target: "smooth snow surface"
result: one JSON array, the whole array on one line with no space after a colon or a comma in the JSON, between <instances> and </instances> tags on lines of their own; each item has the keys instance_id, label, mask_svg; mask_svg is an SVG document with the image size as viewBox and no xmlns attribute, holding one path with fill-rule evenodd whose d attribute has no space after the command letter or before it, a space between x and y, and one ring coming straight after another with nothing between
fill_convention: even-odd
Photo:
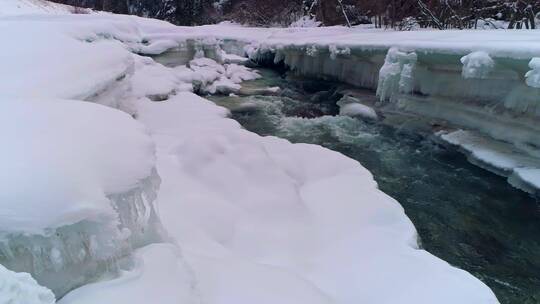
<instances>
[{"instance_id":1,"label":"smooth snow surface","mask_svg":"<svg viewBox=\"0 0 540 304\"><path fill-rule=\"evenodd\" d=\"M102 283L91 284L77 290L60 300L57 304L126 304L145 303L168 304L192 304L201 303L196 290L194 279L190 270L182 262L178 247L168 244L153 244L138 250L135 254L136 265L134 269L123 274L120 278Z\"/></svg>"},{"instance_id":2,"label":"smooth snow surface","mask_svg":"<svg viewBox=\"0 0 540 304\"><path fill-rule=\"evenodd\" d=\"M0 161L4 174L0 175L0 230L1 234L18 232L41 234L48 228L56 228L86 220L98 221L115 215L106 195L125 192L136 187L139 181L150 176L154 163L153 143L145 132L143 126L124 113L107 107L84 102L60 100L12 100L0 99L0 132L4 147Z\"/></svg>"},{"instance_id":3,"label":"smooth snow surface","mask_svg":"<svg viewBox=\"0 0 540 304\"><path fill-rule=\"evenodd\" d=\"M5 40L11 42L2 45L0 49L0 70L5 72L9 71L9 81L0 81L0 91L3 96L12 96L38 98L87 99L114 85L116 81L127 74L133 63L130 54L126 52L120 43L109 41L99 41L91 44L71 38L54 27L62 25L57 23L47 24L32 24L32 21L28 21L32 26L18 27L17 22L11 21L0 22L0 30Z\"/></svg>"},{"instance_id":4,"label":"smooth snow surface","mask_svg":"<svg viewBox=\"0 0 540 304\"><path fill-rule=\"evenodd\" d=\"M0 265L0 303L5 304L55 304L55 296L50 290L38 285L36 281L27 273L16 273L9 270Z\"/></svg>"}]
</instances>

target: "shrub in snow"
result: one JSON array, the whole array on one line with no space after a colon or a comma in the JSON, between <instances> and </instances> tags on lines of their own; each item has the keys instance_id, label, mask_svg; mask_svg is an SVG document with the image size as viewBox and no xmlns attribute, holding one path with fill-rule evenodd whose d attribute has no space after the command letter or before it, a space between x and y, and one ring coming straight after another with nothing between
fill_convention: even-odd
<instances>
[{"instance_id":1,"label":"shrub in snow","mask_svg":"<svg viewBox=\"0 0 540 304\"><path fill-rule=\"evenodd\" d=\"M397 24L398 29L400 30L407 31L417 30L421 27L420 26L418 22L415 18L411 17L407 17Z\"/></svg>"},{"instance_id":2,"label":"shrub in snow","mask_svg":"<svg viewBox=\"0 0 540 304\"><path fill-rule=\"evenodd\" d=\"M16 273L11 271L0 265L0 303L5 304L55 304L55 297L53 293L46 288L41 286L32 278L30 274L24 273Z\"/></svg>"},{"instance_id":3,"label":"shrub in snow","mask_svg":"<svg viewBox=\"0 0 540 304\"><path fill-rule=\"evenodd\" d=\"M397 93L411 93L414 88L414 83L413 74L417 59L416 53L412 52L409 53L400 51L396 48L391 48L388 52L383 65L379 73L379 81L376 94L380 99L382 101L392 100Z\"/></svg>"},{"instance_id":4,"label":"shrub in snow","mask_svg":"<svg viewBox=\"0 0 540 304\"><path fill-rule=\"evenodd\" d=\"M292 27L318 27L322 24L321 23L320 21L316 21L315 18L308 16L303 16L298 20L294 22L289 26Z\"/></svg>"},{"instance_id":5,"label":"shrub in snow","mask_svg":"<svg viewBox=\"0 0 540 304\"><path fill-rule=\"evenodd\" d=\"M536 88L540 88L540 57L535 57L534 59L533 57L529 63L529 67L532 69L525 74L526 79L526 83L528 86Z\"/></svg>"},{"instance_id":6,"label":"shrub in snow","mask_svg":"<svg viewBox=\"0 0 540 304\"><path fill-rule=\"evenodd\" d=\"M496 65L494 61L487 52L481 51L476 51L465 56L461 58L461 63L463 64L462 71L462 76L465 78L472 78L483 79L487 78Z\"/></svg>"}]
</instances>

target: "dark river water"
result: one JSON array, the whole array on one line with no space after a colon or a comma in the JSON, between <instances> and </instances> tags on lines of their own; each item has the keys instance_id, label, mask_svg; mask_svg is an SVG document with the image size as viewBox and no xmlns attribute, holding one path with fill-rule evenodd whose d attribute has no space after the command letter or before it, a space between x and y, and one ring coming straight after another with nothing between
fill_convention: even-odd
<instances>
[{"instance_id":1,"label":"dark river water","mask_svg":"<svg viewBox=\"0 0 540 304\"><path fill-rule=\"evenodd\" d=\"M247 83L246 87L280 86L283 90L279 96L213 96L207 98L232 110L232 117L238 121L247 129L262 135L271 135L285 138L293 142L318 144L342 153L357 160L373 173L381 190L397 199L403 206L418 230L423 248L458 267L467 270L490 286L503 304L540 303L540 201L510 186L505 179L470 164L462 154L439 144L432 136L401 124L363 121L358 119L337 115L339 110L335 103L341 96L337 93L335 84L311 80L285 78L270 70L262 70L263 79Z\"/></svg>"}]
</instances>

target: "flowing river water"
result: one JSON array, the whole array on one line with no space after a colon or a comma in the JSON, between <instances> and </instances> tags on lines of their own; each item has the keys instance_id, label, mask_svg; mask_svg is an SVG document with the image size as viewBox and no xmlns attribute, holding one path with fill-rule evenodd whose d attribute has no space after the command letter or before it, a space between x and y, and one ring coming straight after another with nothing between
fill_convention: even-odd
<instances>
[{"instance_id":1,"label":"flowing river water","mask_svg":"<svg viewBox=\"0 0 540 304\"><path fill-rule=\"evenodd\" d=\"M247 129L261 135L270 135L285 138L292 142L317 144L342 153L358 161L372 172L381 190L398 200L417 228L423 248L458 267L467 270L490 286L503 304L517 304L540 303L540 204L538 200L510 186L505 179L470 164L463 155L453 149L439 144L432 134L417 126L415 118L386 119L382 121L368 121L338 115L339 84L284 76L272 70L261 69L262 79L246 83L243 87L252 88L279 86L282 92L275 96L252 95L248 96L206 96L216 103L231 110L233 118L239 122ZM365 92L373 97L373 93Z\"/></svg>"}]
</instances>

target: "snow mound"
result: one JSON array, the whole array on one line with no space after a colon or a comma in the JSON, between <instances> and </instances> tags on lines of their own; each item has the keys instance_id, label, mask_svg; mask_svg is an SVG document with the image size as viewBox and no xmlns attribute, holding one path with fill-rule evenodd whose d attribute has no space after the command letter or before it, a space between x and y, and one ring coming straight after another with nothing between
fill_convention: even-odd
<instances>
[{"instance_id":1,"label":"snow mound","mask_svg":"<svg viewBox=\"0 0 540 304\"><path fill-rule=\"evenodd\" d=\"M0 303L7 304L17 304L19 303L24 304L55 304L55 295L49 290L41 286L27 273L16 273L9 270L0 265Z\"/></svg>"},{"instance_id":2,"label":"snow mound","mask_svg":"<svg viewBox=\"0 0 540 304\"><path fill-rule=\"evenodd\" d=\"M17 26L16 19L0 23L0 30L5 40L11 42L3 44L0 50L0 72L2 76L11 80L0 82L0 91L2 96L40 98L52 98L86 100L106 90L128 74L133 66L133 60L130 54L121 43L110 41L98 41L91 43L71 37L61 30L54 28L64 26L81 35L82 30L74 25L65 24L59 19L55 22L41 24L37 21L30 21L24 26ZM84 28L88 38L94 33L93 29L78 24Z\"/></svg>"},{"instance_id":3,"label":"snow mound","mask_svg":"<svg viewBox=\"0 0 540 304\"><path fill-rule=\"evenodd\" d=\"M115 215L106 196L131 190L143 179L150 176L154 163L154 150L152 142L142 126L125 113L102 106L83 102L55 100L5 100L0 101L0 132L4 147L3 156L0 161L4 174L0 175L0 207L3 211L0 217L0 233L23 233L44 234L46 229L55 228L76 223L85 220L97 220L101 218Z\"/></svg>"},{"instance_id":4,"label":"snow mound","mask_svg":"<svg viewBox=\"0 0 540 304\"><path fill-rule=\"evenodd\" d=\"M483 51L479 51L468 54L460 59L463 65L462 74L464 78L474 78L483 79L488 78L490 72L494 69L495 63L488 53Z\"/></svg>"},{"instance_id":5,"label":"snow mound","mask_svg":"<svg viewBox=\"0 0 540 304\"><path fill-rule=\"evenodd\" d=\"M145 57L134 55L136 61L134 74L130 79L132 91L131 92L136 98L147 97L155 101L159 101L164 100L180 91L192 91L193 71L185 67L169 68L157 63L149 57Z\"/></svg>"},{"instance_id":6,"label":"snow mound","mask_svg":"<svg viewBox=\"0 0 540 304\"><path fill-rule=\"evenodd\" d=\"M0 99L0 135L4 147L0 164L4 171L0 178L0 263L11 270L30 273L41 284L48 287L59 297L72 289L94 280L105 272L115 272L117 258L129 254L133 249L161 239L161 230L153 205L159 185L159 178L155 171L155 154L153 142L142 125L125 113L103 106L81 101L53 100Z\"/></svg>"}]
</instances>

